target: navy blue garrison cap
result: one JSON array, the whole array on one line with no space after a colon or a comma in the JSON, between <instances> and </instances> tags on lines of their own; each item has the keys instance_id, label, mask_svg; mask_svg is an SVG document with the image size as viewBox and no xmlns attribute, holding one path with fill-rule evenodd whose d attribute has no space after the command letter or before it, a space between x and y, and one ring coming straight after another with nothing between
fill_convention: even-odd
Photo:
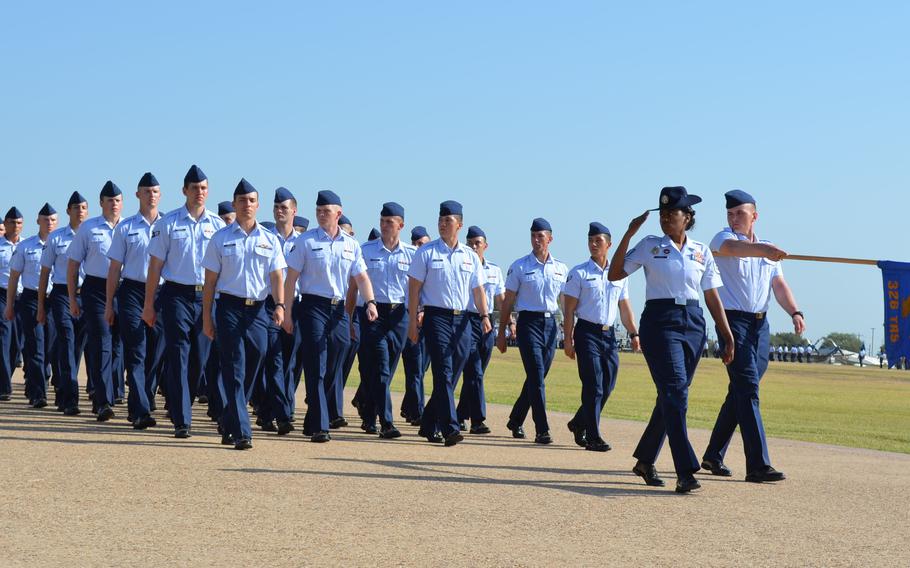
<instances>
[{"instance_id":1,"label":"navy blue garrison cap","mask_svg":"<svg viewBox=\"0 0 910 568\"><path fill-rule=\"evenodd\" d=\"M223 201L218 204L218 215L220 216L232 213L236 213L231 201Z\"/></svg>"},{"instance_id":2,"label":"navy blue garrison cap","mask_svg":"<svg viewBox=\"0 0 910 568\"><path fill-rule=\"evenodd\" d=\"M295 216L293 222L293 226L298 227L302 227L307 230L310 221L306 218L301 216Z\"/></svg>"},{"instance_id":3,"label":"navy blue garrison cap","mask_svg":"<svg viewBox=\"0 0 910 568\"><path fill-rule=\"evenodd\" d=\"M744 191L737 189L736 190L732 190L724 194L726 199L726 208L729 209L745 204L756 204L755 200L751 195Z\"/></svg>"},{"instance_id":4,"label":"navy blue garrison cap","mask_svg":"<svg viewBox=\"0 0 910 568\"><path fill-rule=\"evenodd\" d=\"M146 172L141 178L138 183L137 187L154 187L160 185L158 181L154 175L150 172Z\"/></svg>"},{"instance_id":5,"label":"navy blue garrison cap","mask_svg":"<svg viewBox=\"0 0 910 568\"><path fill-rule=\"evenodd\" d=\"M184 185L191 183L198 183L207 180L206 174L197 165L193 164L189 169L184 178Z\"/></svg>"},{"instance_id":6,"label":"navy blue garrison cap","mask_svg":"<svg viewBox=\"0 0 910 568\"><path fill-rule=\"evenodd\" d=\"M447 200L440 204L439 216L463 215L463 210L462 206L459 202L451 200Z\"/></svg>"},{"instance_id":7,"label":"navy blue garrison cap","mask_svg":"<svg viewBox=\"0 0 910 568\"><path fill-rule=\"evenodd\" d=\"M330 190L320 190L317 195L316 205L319 206L332 205L336 205L341 206L342 204L339 196Z\"/></svg>"},{"instance_id":8,"label":"navy blue garrison cap","mask_svg":"<svg viewBox=\"0 0 910 568\"><path fill-rule=\"evenodd\" d=\"M411 240L416 241L425 237L429 237L428 233L426 228L422 226L414 226L411 231Z\"/></svg>"},{"instance_id":9,"label":"navy blue garrison cap","mask_svg":"<svg viewBox=\"0 0 910 568\"><path fill-rule=\"evenodd\" d=\"M110 180L108 180L104 185L100 193L100 198L109 197L115 197L123 194L119 187Z\"/></svg>"},{"instance_id":10,"label":"navy blue garrison cap","mask_svg":"<svg viewBox=\"0 0 910 568\"><path fill-rule=\"evenodd\" d=\"M41 216L48 216L56 214L57 212L50 204L46 202L39 212L38 214Z\"/></svg>"},{"instance_id":11,"label":"navy blue garrison cap","mask_svg":"<svg viewBox=\"0 0 910 568\"><path fill-rule=\"evenodd\" d=\"M535 218L532 222L530 230L531 232L544 231L552 231L551 225L546 219L542 218Z\"/></svg>"},{"instance_id":12,"label":"navy blue garrison cap","mask_svg":"<svg viewBox=\"0 0 910 568\"><path fill-rule=\"evenodd\" d=\"M686 188L681 186L662 187L659 200L659 207L651 211L673 209L682 209L701 202L702 200L699 196L692 194L688 194Z\"/></svg>"},{"instance_id":13,"label":"navy blue garrison cap","mask_svg":"<svg viewBox=\"0 0 910 568\"><path fill-rule=\"evenodd\" d=\"M602 234L606 235L611 236L610 230L604 225L596 221L589 223L588 237L595 236Z\"/></svg>"},{"instance_id":14,"label":"navy blue garrison cap","mask_svg":"<svg viewBox=\"0 0 910 568\"><path fill-rule=\"evenodd\" d=\"M352 224L350 220L346 216L342 214L339 218L338 223L340 225L348 225L352 226Z\"/></svg>"},{"instance_id":15,"label":"navy blue garrison cap","mask_svg":"<svg viewBox=\"0 0 910 568\"><path fill-rule=\"evenodd\" d=\"M9 210L6 214L3 220L11 220L22 219L23 217L22 213L17 207L13 206Z\"/></svg>"},{"instance_id":16,"label":"navy blue garrison cap","mask_svg":"<svg viewBox=\"0 0 910 568\"><path fill-rule=\"evenodd\" d=\"M78 204L85 203L87 202L86 198L79 193L78 191L74 191L71 195L67 204L67 207Z\"/></svg>"},{"instance_id":17,"label":"navy blue garrison cap","mask_svg":"<svg viewBox=\"0 0 910 568\"><path fill-rule=\"evenodd\" d=\"M295 198L288 188L280 187L275 190L274 203L281 203Z\"/></svg>"},{"instance_id":18,"label":"navy blue garrison cap","mask_svg":"<svg viewBox=\"0 0 910 568\"><path fill-rule=\"evenodd\" d=\"M387 217L396 216L404 218L404 208L399 204L395 202L388 202L384 203L380 214L381 217Z\"/></svg>"},{"instance_id":19,"label":"navy blue garrison cap","mask_svg":"<svg viewBox=\"0 0 910 568\"><path fill-rule=\"evenodd\" d=\"M468 239L472 239L480 237L486 238L486 234L480 227L472 225L468 229L466 237Z\"/></svg>"},{"instance_id":20,"label":"navy blue garrison cap","mask_svg":"<svg viewBox=\"0 0 910 568\"><path fill-rule=\"evenodd\" d=\"M373 241L378 239L382 236L381 235L380 231L375 228L372 228L370 232L367 240L369 241Z\"/></svg>"},{"instance_id":21,"label":"navy blue garrison cap","mask_svg":"<svg viewBox=\"0 0 910 568\"><path fill-rule=\"evenodd\" d=\"M256 188L249 182L245 178L241 178L233 193L234 196L244 195L257 192Z\"/></svg>"},{"instance_id":22,"label":"navy blue garrison cap","mask_svg":"<svg viewBox=\"0 0 910 568\"><path fill-rule=\"evenodd\" d=\"M271 232L275 232L276 230L276 224L270 221L260 222L259 224L261 227Z\"/></svg>"}]
</instances>

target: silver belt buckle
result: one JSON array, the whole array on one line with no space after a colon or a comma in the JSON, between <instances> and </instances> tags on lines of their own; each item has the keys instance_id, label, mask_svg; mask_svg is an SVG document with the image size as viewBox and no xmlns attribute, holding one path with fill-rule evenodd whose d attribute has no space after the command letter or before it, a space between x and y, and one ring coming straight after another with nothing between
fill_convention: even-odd
<instances>
[{"instance_id":1,"label":"silver belt buckle","mask_svg":"<svg viewBox=\"0 0 910 568\"><path fill-rule=\"evenodd\" d=\"M340 304L342 299L337 297L333 297L330 302L332 306L333 305L336 305Z\"/></svg>"},{"instance_id":2,"label":"silver belt buckle","mask_svg":"<svg viewBox=\"0 0 910 568\"><path fill-rule=\"evenodd\" d=\"M687 305L687 300L684 298L675 298L674 300L676 305L684 306Z\"/></svg>"},{"instance_id":3,"label":"silver belt buckle","mask_svg":"<svg viewBox=\"0 0 910 568\"><path fill-rule=\"evenodd\" d=\"M544 312L544 317L546 318L550 318L554 315L550 312Z\"/></svg>"},{"instance_id":4,"label":"silver belt buckle","mask_svg":"<svg viewBox=\"0 0 910 568\"><path fill-rule=\"evenodd\" d=\"M609 330L611 326L607 325L602 325L602 331L609 331Z\"/></svg>"}]
</instances>

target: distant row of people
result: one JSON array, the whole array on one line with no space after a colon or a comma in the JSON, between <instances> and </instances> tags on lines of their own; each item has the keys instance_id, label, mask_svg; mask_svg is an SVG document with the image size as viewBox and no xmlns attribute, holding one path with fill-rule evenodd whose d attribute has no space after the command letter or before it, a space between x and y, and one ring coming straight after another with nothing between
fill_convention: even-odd
<instances>
[{"instance_id":1,"label":"distant row of people","mask_svg":"<svg viewBox=\"0 0 910 568\"><path fill-rule=\"evenodd\" d=\"M777 361L787 362L810 363L812 351L816 351L812 345L802 346L784 346L780 345L776 346L772 345L769 348L770 360L774 361L776 356Z\"/></svg>"}]
</instances>

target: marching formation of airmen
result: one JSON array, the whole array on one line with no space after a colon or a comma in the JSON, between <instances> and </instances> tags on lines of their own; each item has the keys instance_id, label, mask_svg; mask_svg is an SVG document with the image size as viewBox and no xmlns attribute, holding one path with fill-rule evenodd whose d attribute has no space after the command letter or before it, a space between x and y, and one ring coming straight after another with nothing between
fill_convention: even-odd
<instances>
[{"instance_id":1,"label":"marching formation of airmen","mask_svg":"<svg viewBox=\"0 0 910 568\"><path fill-rule=\"evenodd\" d=\"M99 194L100 215L88 218L89 202L76 191L67 202L65 226L50 203L39 210L37 235L22 239L23 214L14 206L5 215L0 247L0 400L11 400L11 374L21 352L27 398L33 408L45 408L52 393L55 408L69 417L81 414L78 372L84 354L88 397L99 423L115 419L115 406L126 404L128 421L138 430L156 427L156 395L161 393L176 439L192 436L192 405L205 404L225 443L241 450L252 448L251 405L260 429L285 436L295 429L295 394L303 376L307 408L299 427L313 442L330 442L332 430L344 427L343 389L356 357L361 383L353 400L364 431L385 440L399 438L389 386L401 361L406 390L399 415L430 443L454 446L470 434L487 434L484 376L494 348L518 347L526 376L506 425L514 438L525 438L524 424L530 410L536 444L553 443L546 408L545 380L561 337L565 355L577 362L581 385L580 407L568 425L578 446L598 453L612 449L602 435L600 417L617 381L619 362L615 323L618 316L630 336L633 350L643 352L657 390L656 407L635 451L634 473L653 486L664 486L653 464L668 438L677 476L676 491L684 493L700 487L693 474L701 469L720 476L733 475L722 460L737 425L743 437L748 482L780 481L785 476L771 466L759 409L758 386L772 352L766 315L771 295L792 316L795 333L802 334L805 323L779 266L786 253L753 233L758 215L753 197L738 189L725 194L728 225L707 245L688 238L700 198L677 186L662 189L658 209L662 234L630 242L650 213L634 218L609 259L613 236L604 224L592 221L587 232L589 259L572 269L549 254L554 231L547 219L535 218L530 225L531 253L513 262L505 274L485 257L489 244L482 228L470 225L462 243L463 206L454 200L440 203L436 241L423 226L414 226L405 241L405 209L396 202L384 203L369 241L358 243L337 193L318 191L313 230L287 188L274 191L273 223L257 222L261 193L244 178L237 184L232 200L207 210L208 179L194 164L183 180L184 205L163 215L159 210L160 186L153 173L143 174L137 186L138 213L122 219L123 193L111 180ZM730 376L729 391L701 461L696 457L686 431L687 397L706 337L701 295L715 322L723 360ZM637 324L630 299L628 276L644 267L647 303ZM424 375L431 371L433 394L424 401ZM499 308L498 330L492 319L494 308ZM463 374L460 397L454 392Z\"/></svg>"}]
</instances>

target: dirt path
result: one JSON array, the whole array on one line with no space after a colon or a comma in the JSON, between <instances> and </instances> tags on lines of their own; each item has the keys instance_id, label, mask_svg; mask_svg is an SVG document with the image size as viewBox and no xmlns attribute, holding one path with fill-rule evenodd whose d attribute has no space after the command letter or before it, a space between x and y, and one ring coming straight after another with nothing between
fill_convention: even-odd
<instances>
[{"instance_id":1,"label":"dirt path","mask_svg":"<svg viewBox=\"0 0 910 568\"><path fill-rule=\"evenodd\" d=\"M126 423L122 406L113 422L99 425L89 413L70 419L52 411L27 409L18 384L14 402L0 403L0 539L0 566L192 566L405 565L596 565L803 566L910 566L907 532L910 522L910 456L772 439L773 461L790 479L775 485L745 484L741 442L734 440L728 461L736 476L727 480L702 475L703 490L683 497L672 493L672 465L667 447L658 465L670 488L647 488L631 472L631 453L644 424L606 419L606 436L615 448L604 455L577 448L564 426L567 416L551 413L556 443L546 447L512 439L504 426L508 408L490 406L491 436L472 436L454 449L431 445L416 436L416 428L400 425L405 437L387 442L361 433L354 421L324 445L308 443L297 430L284 439L256 430L253 451L239 452L221 446L214 425L197 412L192 439L173 440L167 427L136 433ZM704 448L708 432L692 431L696 452Z\"/></svg>"}]
</instances>

